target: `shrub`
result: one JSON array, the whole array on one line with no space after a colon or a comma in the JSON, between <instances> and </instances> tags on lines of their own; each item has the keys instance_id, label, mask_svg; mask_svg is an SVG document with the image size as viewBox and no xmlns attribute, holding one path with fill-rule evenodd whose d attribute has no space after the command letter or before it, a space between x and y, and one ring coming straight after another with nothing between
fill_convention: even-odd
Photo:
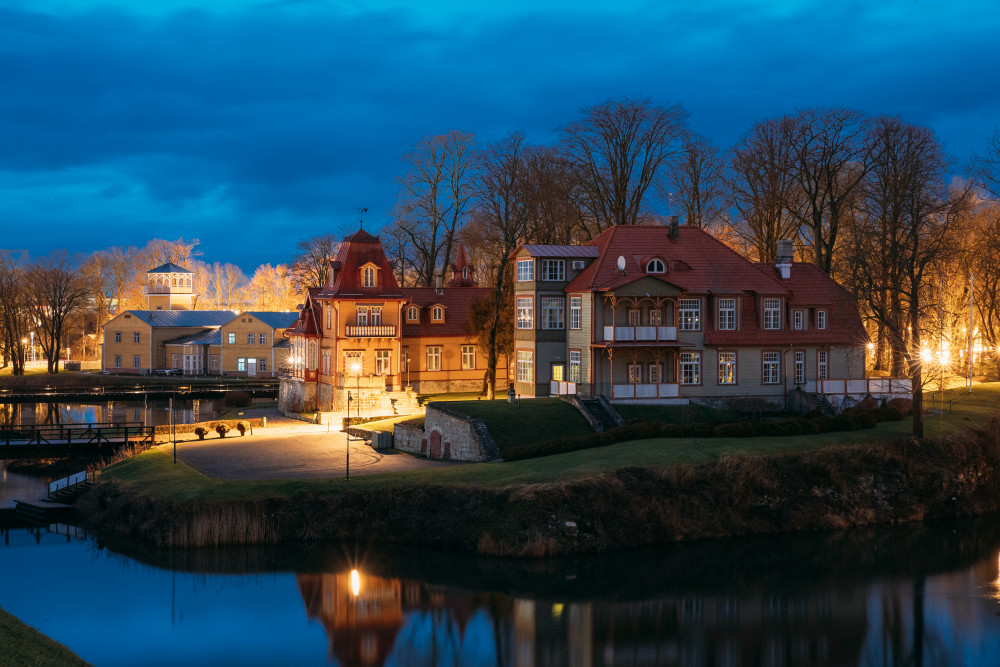
<instances>
[{"instance_id":1,"label":"shrub","mask_svg":"<svg viewBox=\"0 0 1000 667\"><path fill-rule=\"evenodd\" d=\"M799 418L797 421L803 435L807 435L818 434L822 432L822 428L818 419L807 419Z\"/></svg>"},{"instance_id":2,"label":"shrub","mask_svg":"<svg viewBox=\"0 0 1000 667\"><path fill-rule=\"evenodd\" d=\"M204 440L209 430L201 426L195 428L194 432L198 436L199 440Z\"/></svg>"},{"instance_id":3,"label":"shrub","mask_svg":"<svg viewBox=\"0 0 1000 667\"><path fill-rule=\"evenodd\" d=\"M778 436L793 436L802 434L802 429L797 420L791 419L785 419L768 423L769 435Z\"/></svg>"},{"instance_id":4,"label":"shrub","mask_svg":"<svg viewBox=\"0 0 1000 667\"><path fill-rule=\"evenodd\" d=\"M245 421L239 421L236 426L236 428L240 433L241 436L245 435L245 432L250 429L249 423Z\"/></svg>"},{"instance_id":5,"label":"shrub","mask_svg":"<svg viewBox=\"0 0 1000 667\"><path fill-rule=\"evenodd\" d=\"M864 399L857 404L854 409L858 411L873 411L879 409L879 405L878 401L874 398L869 397Z\"/></svg>"},{"instance_id":6,"label":"shrub","mask_svg":"<svg viewBox=\"0 0 1000 667\"><path fill-rule=\"evenodd\" d=\"M246 407L250 405L251 401L251 397L249 393L242 391L231 391L226 393L223 399L225 405L231 408Z\"/></svg>"},{"instance_id":7,"label":"shrub","mask_svg":"<svg viewBox=\"0 0 1000 667\"><path fill-rule=\"evenodd\" d=\"M817 428L819 433L824 433L833 430L833 421L829 418L820 414L820 415L808 418L808 421Z\"/></svg>"},{"instance_id":8,"label":"shrub","mask_svg":"<svg viewBox=\"0 0 1000 667\"><path fill-rule=\"evenodd\" d=\"M896 410L901 413L904 417L908 415L912 412L912 400L905 398L894 398L887 403L886 407L892 409Z\"/></svg>"},{"instance_id":9,"label":"shrub","mask_svg":"<svg viewBox=\"0 0 1000 667\"><path fill-rule=\"evenodd\" d=\"M865 429L877 427L878 421L874 413L870 411L862 411L855 415L854 417L857 429Z\"/></svg>"},{"instance_id":10,"label":"shrub","mask_svg":"<svg viewBox=\"0 0 1000 667\"><path fill-rule=\"evenodd\" d=\"M747 421L734 422L716 425L713 429L713 433L714 437L752 437L757 435L757 425L753 422Z\"/></svg>"},{"instance_id":11,"label":"shrub","mask_svg":"<svg viewBox=\"0 0 1000 667\"><path fill-rule=\"evenodd\" d=\"M228 426L224 424L218 424L215 428L216 432L218 433L220 438L224 438L229 430Z\"/></svg>"},{"instance_id":12,"label":"shrub","mask_svg":"<svg viewBox=\"0 0 1000 667\"><path fill-rule=\"evenodd\" d=\"M843 412L832 419L831 430L833 431L847 431L856 430L857 426L856 421L853 415L847 412Z\"/></svg>"}]
</instances>

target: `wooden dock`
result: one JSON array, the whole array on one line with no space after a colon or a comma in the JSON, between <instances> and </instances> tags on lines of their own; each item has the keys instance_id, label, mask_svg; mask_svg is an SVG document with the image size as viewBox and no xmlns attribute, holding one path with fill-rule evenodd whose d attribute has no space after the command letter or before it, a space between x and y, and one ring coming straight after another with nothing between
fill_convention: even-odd
<instances>
[{"instance_id":1,"label":"wooden dock","mask_svg":"<svg viewBox=\"0 0 1000 667\"><path fill-rule=\"evenodd\" d=\"M0 459L60 458L81 455L109 456L128 445L153 445L155 429L136 422L123 423L67 424L12 426L0 429Z\"/></svg>"}]
</instances>

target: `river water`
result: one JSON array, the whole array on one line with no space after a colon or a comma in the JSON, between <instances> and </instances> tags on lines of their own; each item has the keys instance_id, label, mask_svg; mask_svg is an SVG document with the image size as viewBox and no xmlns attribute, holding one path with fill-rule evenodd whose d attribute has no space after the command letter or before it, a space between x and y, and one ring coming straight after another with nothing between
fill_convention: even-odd
<instances>
[{"instance_id":1,"label":"river water","mask_svg":"<svg viewBox=\"0 0 1000 667\"><path fill-rule=\"evenodd\" d=\"M140 401L97 401L90 403L40 403L0 404L0 427L14 425L43 425L56 424L137 422L149 426L170 424L170 402L165 399ZM178 400L173 401L173 416L175 424L184 424L217 419L216 401L212 400Z\"/></svg>"},{"instance_id":2,"label":"river water","mask_svg":"<svg viewBox=\"0 0 1000 667\"><path fill-rule=\"evenodd\" d=\"M769 665L1000 665L1000 522L992 518L891 528L680 544L597 557L536 561L473 558L425 550L339 545L200 551L166 551L121 544L128 555L65 532L6 530L0 552L0 606L68 647L94 665L501 665L506 666Z\"/></svg>"}]
</instances>

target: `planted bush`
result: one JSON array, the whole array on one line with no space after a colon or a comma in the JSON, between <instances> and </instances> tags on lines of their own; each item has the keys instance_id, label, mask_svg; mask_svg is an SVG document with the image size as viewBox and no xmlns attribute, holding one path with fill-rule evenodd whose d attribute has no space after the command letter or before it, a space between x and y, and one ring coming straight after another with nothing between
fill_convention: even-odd
<instances>
[{"instance_id":1,"label":"planted bush","mask_svg":"<svg viewBox=\"0 0 1000 667\"><path fill-rule=\"evenodd\" d=\"M218 433L220 438L224 438L229 430L228 426L224 424L220 424L215 427L216 432Z\"/></svg>"},{"instance_id":2,"label":"planted bush","mask_svg":"<svg viewBox=\"0 0 1000 667\"><path fill-rule=\"evenodd\" d=\"M203 440L209 431L205 428L200 426L194 429L194 433L198 436L199 440Z\"/></svg>"},{"instance_id":3,"label":"planted bush","mask_svg":"<svg viewBox=\"0 0 1000 667\"><path fill-rule=\"evenodd\" d=\"M757 435L757 426L754 422L748 421L735 422L716 425L713 430L714 437L752 437Z\"/></svg>"},{"instance_id":4,"label":"planted bush","mask_svg":"<svg viewBox=\"0 0 1000 667\"><path fill-rule=\"evenodd\" d=\"M244 421L239 421L236 426L236 428L240 433L241 436L245 435L245 433L250 427L249 423Z\"/></svg>"}]
</instances>

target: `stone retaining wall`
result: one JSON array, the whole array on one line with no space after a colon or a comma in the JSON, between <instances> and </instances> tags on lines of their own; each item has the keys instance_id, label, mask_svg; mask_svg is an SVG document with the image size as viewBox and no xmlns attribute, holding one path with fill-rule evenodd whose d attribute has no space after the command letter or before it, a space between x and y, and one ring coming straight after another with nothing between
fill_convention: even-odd
<instances>
[{"instance_id":1,"label":"stone retaining wall","mask_svg":"<svg viewBox=\"0 0 1000 667\"><path fill-rule=\"evenodd\" d=\"M469 461L485 461L499 458L499 450L482 421L445 407L440 403L431 403L426 406L423 429L397 423L394 428L394 447L398 450L421 455L434 459Z\"/></svg>"}]
</instances>

